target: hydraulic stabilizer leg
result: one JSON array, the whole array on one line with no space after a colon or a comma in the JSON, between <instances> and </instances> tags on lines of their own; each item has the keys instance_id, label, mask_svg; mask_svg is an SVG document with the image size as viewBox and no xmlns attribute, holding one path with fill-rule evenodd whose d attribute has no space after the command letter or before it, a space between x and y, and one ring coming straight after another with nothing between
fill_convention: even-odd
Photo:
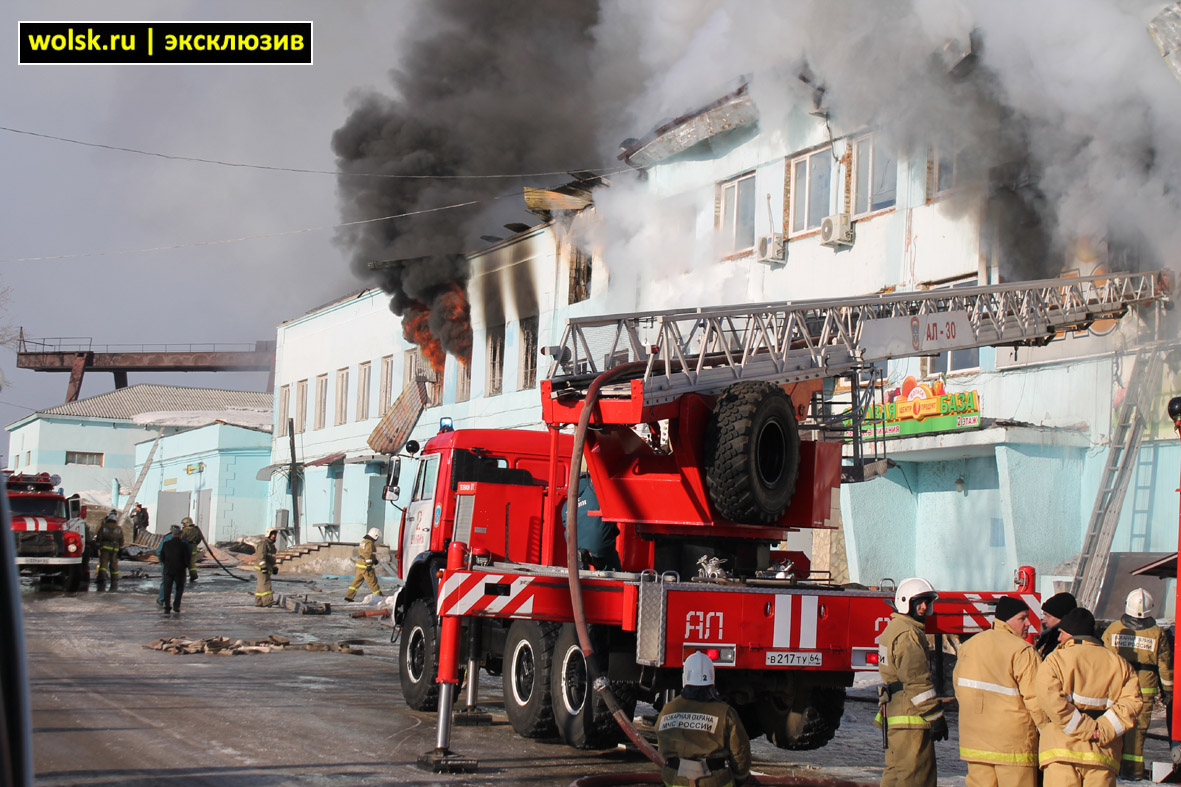
<instances>
[{"instance_id":1,"label":"hydraulic stabilizer leg","mask_svg":"<svg viewBox=\"0 0 1181 787\"><path fill-rule=\"evenodd\" d=\"M440 685L438 711L436 747L418 757L416 765L419 769L439 773L468 773L476 771L479 762L475 759L454 754L449 750L452 727L452 706L458 681L458 658L461 621L457 616L443 615L441 627L438 660L438 681ZM448 550L447 575L462 568L466 560L466 544L453 540ZM441 595L445 583L440 583Z\"/></svg>"}]
</instances>

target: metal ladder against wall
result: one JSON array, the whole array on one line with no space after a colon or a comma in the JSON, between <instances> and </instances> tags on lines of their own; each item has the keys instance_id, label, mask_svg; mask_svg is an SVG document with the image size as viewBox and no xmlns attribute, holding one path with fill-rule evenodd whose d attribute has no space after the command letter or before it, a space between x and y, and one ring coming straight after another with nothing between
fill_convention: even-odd
<instances>
[{"instance_id":1,"label":"metal ladder against wall","mask_svg":"<svg viewBox=\"0 0 1181 787\"><path fill-rule=\"evenodd\" d=\"M1101 592L1111 547L1128 487L1138 464L1139 451L1146 425L1145 414L1159 388L1163 364L1163 354L1156 348L1138 352L1124 399L1116 413L1108 454L1084 539L1072 586L1074 594L1080 606L1093 610Z\"/></svg>"},{"instance_id":2,"label":"metal ladder against wall","mask_svg":"<svg viewBox=\"0 0 1181 787\"><path fill-rule=\"evenodd\" d=\"M1157 477L1159 446L1154 444L1141 446L1137 454L1136 466L1133 473L1130 491L1131 516L1130 551L1148 551L1151 545L1153 500L1158 481Z\"/></svg>"}]
</instances>

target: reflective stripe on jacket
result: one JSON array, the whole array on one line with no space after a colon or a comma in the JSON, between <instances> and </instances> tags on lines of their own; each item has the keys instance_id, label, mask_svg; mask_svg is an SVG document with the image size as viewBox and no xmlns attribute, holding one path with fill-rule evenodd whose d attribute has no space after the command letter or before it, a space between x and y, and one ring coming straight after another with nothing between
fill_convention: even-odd
<instances>
[{"instance_id":1,"label":"reflective stripe on jacket","mask_svg":"<svg viewBox=\"0 0 1181 787\"><path fill-rule=\"evenodd\" d=\"M884 683L892 687L890 700L886 707L888 727L892 729L928 729L931 722L943 716L943 711L932 682L929 663L930 650L922 624L907 615L892 613L890 622L879 638L879 672ZM874 725L881 727L880 711Z\"/></svg>"},{"instance_id":2,"label":"reflective stripe on jacket","mask_svg":"<svg viewBox=\"0 0 1181 787\"><path fill-rule=\"evenodd\" d=\"M1034 648L1024 640L1004 621L994 621L992 629L970 637L960 649L952 678L959 707L960 759L969 762L1038 767L1038 728L1049 721L1037 706L1035 680L1041 662Z\"/></svg>"},{"instance_id":3,"label":"reflective stripe on jacket","mask_svg":"<svg viewBox=\"0 0 1181 787\"><path fill-rule=\"evenodd\" d=\"M1103 644L1124 658L1136 672L1143 697L1149 700L1161 691L1171 692L1173 683L1172 648L1162 629L1155 624L1136 630L1121 621L1115 621L1104 631Z\"/></svg>"},{"instance_id":4,"label":"reflective stripe on jacket","mask_svg":"<svg viewBox=\"0 0 1181 787\"><path fill-rule=\"evenodd\" d=\"M373 568L376 564L376 542L367 536L364 536L360 542L358 559L355 565L358 568Z\"/></svg>"},{"instance_id":5,"label":"reflective stripe on jacket","mask_svg":"<svg viewBox=\"0 0 1181 787\"><path fill-rule=\"evenodd\" d=\"M97 537L100 547L121 548L124 544L124 537L122 528L117 522L104 522L98 530Z\"/></svg>"},{"instance_id":6,"label":"reflective stripe on jacket","mask_svg":"<svg viewBox=\"0 0 1181 787\"><path fill-rule=\"evenodd\" d=\"M275 565L276 548L269 538L264 537L259 543L255 550L256 558L256 568L261 571L271 571Z\"/></svg>"},{"instance_id":7,"label":"reflective stripe on jacket","mask_svg":"<svg viewBox=\"0 0 1181 787\"><path fill-rule=\"evenodd\" d=\"M1047 714L1049 721L1041 730L1039 761L1042 766L1055 762L1106 767L1114 772L1119 769L1123 733L1134 727L1136 717L1142 706L1137 679L1129 664L1092 637L1077 637L1063 643L1043 661L1035 682L1037 701L1041 710ZM1098 741L1089 740L1096 729L1100 732Z\"/></svg>"},{"instance_id":8,"label":"reflective stripe on jacket","mask_svg":"<svg viewBox=\"0 0 1181 787\"><path fill-rule=\"evenodd\" d=\"M676 758L686 760L726 760L729 766L695 782L702 787L720 786L733 782L742 783L749 775L751 762L749 738L733 708L723 701L698 701L679 696L664 705L657 720L657 736L659 751L665 759ZM677 776L676 769L666 767L661 771L666 784L690 784L686 778Z\"/></svg>"}]
</instances>

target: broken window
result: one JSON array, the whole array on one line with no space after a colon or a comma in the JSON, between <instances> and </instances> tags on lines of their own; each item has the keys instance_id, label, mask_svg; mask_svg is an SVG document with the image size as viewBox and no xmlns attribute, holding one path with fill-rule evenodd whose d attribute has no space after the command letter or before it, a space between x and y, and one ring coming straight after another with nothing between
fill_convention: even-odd
<instances>
[{"instance_id":1,"label":"broken window","mask_svg":"<svg viewBox=\"0 0 1181 787\"><path fill-rule=\"evenodd\" d=\"M433 368L426 359L421 349L412 349L405 352L403 391L421 381L425 383L426 389L427 407L436 406L442 404L441 387L437 382Z\"/></svg>"},{"instance_id":2,"label":"broken window","mask_svg":"<svg viewBox=\"0 0 1181 787\"><path fill-rule=\"evenodd\" d=\"M471 364L457 359L457 375L456 398L456 402L465 402L470 399L471 383Z\"/></svg>"},{"instance_id":3,"label":"broken window","mask_svg":"<svg viewBox=\"0 0 1181 787\"><path fill-rule=\"evenodd\" d=\"M357 421L363 421L369 419L370 391L370 378L371 362L364 362L359 364L358 371L358 380L356 410L355 417Z\"/></svg>"},{"instance_id":4,"label":"broken window","mask_svg":"<svg viewBox=\"0 0 1181 787\"><path fill-rule=\"evenodd\" d=\"M316 377L316 406L314 424L314 429L318 430L324 428L326 421L327 376L328 375L324 374Z\"/></svg>"},{"instance_id":5,"label":"broken window","mask_svg":"<svg viewBox=\"0 0 1181 787\"><path fill-rule=\"evenodd\" d=\"M930 153L928 194L929 198L949 192L979 179L980 174L965 146L954 144L949 146L932 146Z\"/></svg>"},{"instance_id":6,"label":"broken window","mask_svg":"<svg viewBox=\"0 0 1181 787\"><path fill-rule=\"evenodd\" d=\"M308 390L308 379L297 381L296 388L296 397L295 430L297 434L304 432L306 427L306 421Z\"/></svg>"},{"instance_id":7,"label":"broken window","mask_svg":"<svg viewBox=\"0 0 1181 787\"><path fill-rule=\"evenodd\" d=\"M486 396L495 396L501 394L503 386L504 354L505 342L505 325L500 325L487 328L487 365Z\"/></svg>"},{"instance_id":8,"label":"broken window","mask_svg":"<svg viewBox=\"0 0 1181 787\"><path fill-rule=\"evenodd\" d=\"M279 397L277 432L277 436L286 436L288 432L290 385L285 385L280 388Z\"/></svg>"},{"instance_id":9,"label":"broken window","mask_svg":"<svg viewBox=\"0 0 1181 787\"><path fill-rule=\"evenodd\" d=\"M733 254L752 249L755 241L755 176L751 173L720 185L721 210L719 231L721 236L723 253Z\"/></svg>"},{"instance_id":10,"label":"broken window","mask_svg":"<svg viewBox=\"0 0 1181 787\"><path fill-rule=\"evenodd\" d=\"M349 379L349 370L347 367L337 370L336 377L335 416L334 425L343 425L347 420L347 402Z\"/></svg>"},{"instance_id":11,"label":"broken window","mask_svg":"<svg viewBox=\"0 0 1181 787\"><path fill-rule=\"evenodd\" d=\"M854 150L853 164L854 168L854 215L863 215L892 207L896 204L897 186L897 161L893 153L878 142L876 135L870 134L857 139L853 144Z\"/></svg>"},{"instance_id":12,"label":"broken window","mask_svg":"<svg viewBox=\"0 0 1181 787\"><path fill-rule=\"evenodd\" d=\"M791 177L790 195L792 219L790 235L796 235L819 229L824 218L829 214L831 202L832 159L830 147L792 160L790 169Z\"/></svg>"},{"instance_id":13,"label":"broken window","mask_svg":"<svg viewBox=\"0 0 1181 787\"><path fill-rule=\"evenodd\" d=\"M390 408L392 401L393 355L386 355L381 360L381 365L379 391L379 400L381 413L383 414Z\"/></svg>"},{"instance_id":14,"label":"broken window","mask_svg":"<svg viewBox=\"0 0 1181 787\"><path fill-rule=\"evenodd\" d=\"M568 303L574 304L590 298L592 269L592 255L576 247L571 247L569 263L569 286Z\"/></svg>"},{"instance_id":15,"label":"broken window","mask_svg":"<svg viewBox=\"0 0 1181 787\"><path fill-rule=\"evenodd\" d=\"M520 319L521 340L520 371L518 385L520 390L536 388L537 380L538 354L538 316Z\"/></svg>"}]
</instances>

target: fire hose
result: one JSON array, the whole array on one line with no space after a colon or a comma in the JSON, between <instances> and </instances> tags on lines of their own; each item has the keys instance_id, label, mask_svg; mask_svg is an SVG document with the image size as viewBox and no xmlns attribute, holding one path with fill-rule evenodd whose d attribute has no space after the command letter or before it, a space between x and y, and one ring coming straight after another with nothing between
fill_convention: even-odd
<instances>
[{"instance_id":1,"label":"fire hose","mask_svg":"<svg viewBox=\"0 0 1181 787\"><path fill-rule=\"evenodd\" d=\"M609 680L599 673L587 624L581 589L577 540L577 506L567 504L566 509L566 535L568 578L575 627L591 684L595 692L599 694L624 733L648 759L659 767L665 766L664 758L639 733L611 690ZM616 379L646 369L647 362L637 361L620 365L601 374L592 382L587 392L578 424L575 430L567 491L578 489L584 444L592 413L602 387Z\"/></svg>"},{"instance_id":2,"label":"fire hose","mask_svg":"<svg viewBox=\"0 0 1181 787\"><path fill-rule=\"evenodd\" d=\"M770 785L782 785L786 787L877 787L876 783L857 782L826 777L786 775L776 776L761 774L753 775L745 784ZM568 787L613 787L628 785L664 784L661 775L647 772L640 773L602 774L583 777L572 782Z\"/></svg>"}]
</instances>

